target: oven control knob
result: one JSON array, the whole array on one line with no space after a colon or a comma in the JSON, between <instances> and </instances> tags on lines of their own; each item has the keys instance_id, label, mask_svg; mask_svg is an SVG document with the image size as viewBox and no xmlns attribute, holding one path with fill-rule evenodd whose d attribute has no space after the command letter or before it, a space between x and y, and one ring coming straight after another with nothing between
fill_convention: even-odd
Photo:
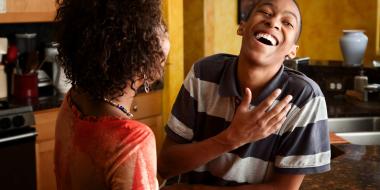
<instances>
[{"instance_id":1,"label":"oven control knob","mask_svg":"<svg viewBox=\"0 0 380 190\"><path fill-rule=\"evenodd\" d=\"M24 125L25 124L25 120L24 117L19 115L20 116L15 116L12 120L14 126L16 127L20 127Z\"/></svg>"},{"instance_id":2,"label":"oven control knob","mask_svg":"<svg viewBox=\"0 0 380 190\"><path fill-rule=\"evenodd\" d=\"M7 129L11 127L11 120L8 118L3 118L1 119L0 120L0 129Z\"/></svg>"}]
</instances>

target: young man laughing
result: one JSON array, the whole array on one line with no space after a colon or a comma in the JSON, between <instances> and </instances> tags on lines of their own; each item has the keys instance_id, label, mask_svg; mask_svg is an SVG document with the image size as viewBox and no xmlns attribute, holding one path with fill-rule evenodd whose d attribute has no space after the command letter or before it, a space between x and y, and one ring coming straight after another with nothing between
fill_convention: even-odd
<instances>
[{"instance_id":1,"label":"young man laughing","mask_svg":"<svg viewBox=\"0 0 380 190\"><path fill-rule=\"evenodd\" d=\"M301 30L301 18L299 8L294 0L258 0L247 19L238 27L238 34L242 36L242 44L239 56L220 54L205 58L194 64L184 82L173 107L171 115L166 127L167 137L159 157L158 168L160 174L164 179L180 175L179 184L166 187L166 189L298 189L303 181L304 175L329 171L330 167L330 147L327 123L327 115L325 99L318 85L301 73L284 67L283 60L296 57L297 43Z\"/></svg>"}]
</instances>

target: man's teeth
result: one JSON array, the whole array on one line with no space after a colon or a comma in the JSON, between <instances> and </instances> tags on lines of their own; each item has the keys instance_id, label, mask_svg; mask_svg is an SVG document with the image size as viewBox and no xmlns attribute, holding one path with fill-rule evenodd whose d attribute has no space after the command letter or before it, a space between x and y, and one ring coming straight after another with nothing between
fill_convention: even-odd
<instances>
[{"instance_id":1,"label":"man's teeth","mask_svg":"<svg viewBox=\"0 0 380 190\"><path fill-rule=\"evenodd\" d=\"M270 45L275 45L277 44L276 40L272 35L264 33L260 33L256 35L256 39L260 40L258 39L263 38L267 40L272 44Z\"/></svg>"}]
</instances>

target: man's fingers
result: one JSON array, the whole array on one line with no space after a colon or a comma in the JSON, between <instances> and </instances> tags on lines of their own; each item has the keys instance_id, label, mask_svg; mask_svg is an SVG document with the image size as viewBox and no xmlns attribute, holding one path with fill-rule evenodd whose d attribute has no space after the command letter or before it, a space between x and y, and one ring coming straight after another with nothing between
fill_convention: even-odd
<instances>
[{"instance_id":1,"label":"man's fingers","mask_svg":"<svg viewBox=\"0 0 380 190\"><path fill-rule=\"evenodd\" d=\"M249 88L245 88L244 90L244 94L241 104L239 105L243 107L240 107L247 111L249 108L251 102L252 96L251 90Z\"/></svg>"},{"instance_id":2,"label":"man's fingers","mask_svg":"<svg viewBox=\"0 0 380 190\"><path fill-rule=\"evenodd\" d=\"M257 118L260 118L273 103L276 99L281 93L281 90L279 89L275 89L277 90L273 91L271 95L269 96L255 108L255 114Z\"/></svg>"},{"instance_id":3,"label":"man's fingers","mask_svg":"<svg viewBox=\"0 0 380 190\"><path fill-rule=\"evenodd\" d=\"M282 125L286 118L287 113L290 111L291 107L290 103L289 105L288 103L279 113L269 118L268 119L268 124L267 122L268 127L272 127L274 125L278 125L280 123Z\"/></svg>"},{"instance_id":4,"label":"man's fingers","mask_svg":"<svg viewBox=\"0 0 380 190\"><path fill-rule=\"evenodd\" d=\"M289 105L289 104L293 97L290 95L288 95L283 99L274 107L268 112L266 112L266 114L265 119L269 120L270 119L278 114L283 111L286 106Z\"/></svg>"}]
</instances>

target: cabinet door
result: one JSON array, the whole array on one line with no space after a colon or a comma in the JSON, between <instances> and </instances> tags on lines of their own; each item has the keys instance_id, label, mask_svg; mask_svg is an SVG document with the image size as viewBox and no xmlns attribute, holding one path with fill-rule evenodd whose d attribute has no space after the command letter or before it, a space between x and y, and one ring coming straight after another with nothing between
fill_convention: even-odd
<instances>
[{"instance_id":1,"label":"cabinet door","mask_svg":"<svg viewBox=\"0 0 380 190\"><path fill-rule=\"evenodd\" d=\"M139 94L139 95L135 97L131 106L131 110L134 115L134 119L138 120L151 128L155 135L156 140L157 150L160 150L161 147L164 139L164 130L162 126L162 91L158 90L159 91L154 91L147 94Z\"/></svg>"},{"instance_id":2,"label":"cabinet door","mask_svg":"<svg viewBox=\"0 0 380 190\"><path fill-rule=\"evenodd\" d=\"M36 22L46 22L53 21L56 13L56 7L55 0L2 0L6 2L6 9L5 13L0 13L0 23L15 23Z\"/></svg>"},{"instance_id":3,"label":"cabinet door","mask_svg":"<svg viewBox=\"0 0 380 190\"><path fill-rule=\"evenodd\" d=\"M54 170L54 140L50 140L46 141L40 142L36 144L37 160L36 158L37 178L37 190L55 190L56 188L56 182Z\"/></svg>"},{"instance_id":4,"label":"cabinet door","mask_svg":"<svg viewBox=\"0 0 380 190\"><path fill-rule=\"evenodd\" d=\"M52 109L45 110L41 111L38 111L34 112L36 122L36 126L35 127L37 131L38 134L37 139L37 143L42 141L51 140L55 138L55 123L58 115L59 109L60 108L54 108Z\"/></svg>"},{"instance_id":5,"label":"cabinet door","mask_svg":"<svg viewBox=\"0 0 380 190\"><path fill-rule=\"evenodd\" d=\"M51 109L40 111L35 112L36 126L37 133L36 154L37 181L37 190L56 190L56 183L54 169L54 156L55 122L58 115L59 108L54 108L56 109Z\"/></svg>"}]
</instances>

